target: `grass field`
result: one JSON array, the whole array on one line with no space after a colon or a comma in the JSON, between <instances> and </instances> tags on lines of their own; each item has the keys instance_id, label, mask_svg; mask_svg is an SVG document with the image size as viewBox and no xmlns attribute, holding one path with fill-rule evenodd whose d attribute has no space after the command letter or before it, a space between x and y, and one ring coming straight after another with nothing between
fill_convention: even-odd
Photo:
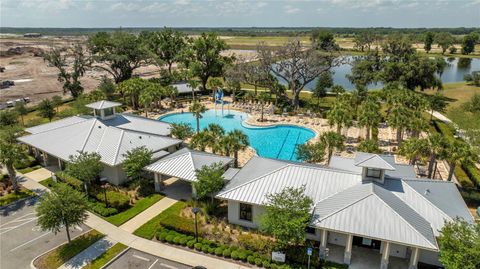
<instances>
[{"instance_id":1,"label":"grass field","mask_svg":"<svg viewBox=\"0 0 480 269\"><path fill-rule=\"evenodd\" d=\"M130 208L124 211L112 216L106 217L105 219L109 222L117 226L119 226L126 222L137 215L151 206L163 198L163 196L159 194L153 194L138 201Z\"/></svg>"},{"instance_id":2,"label":"grass field","mask_svg":"<svg viewBox=\"0 0 480 269\"><path fill-rule=\"evenodd\" d=\"M31 191L27 189L21 189L17 194L14 192L4 195L0 197L0 206L5 206L18 200L25 198L34 196L36 194Z\"/></svg>"}]
</instances>

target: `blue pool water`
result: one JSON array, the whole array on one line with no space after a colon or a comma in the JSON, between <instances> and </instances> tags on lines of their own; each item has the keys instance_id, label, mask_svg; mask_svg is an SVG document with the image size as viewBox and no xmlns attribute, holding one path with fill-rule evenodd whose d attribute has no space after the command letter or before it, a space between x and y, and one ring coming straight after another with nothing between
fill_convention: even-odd
<instances>
[{"instance_id":1,"label":"blue pool water","mask_svg":"<svg viewBox=\"0 0 480 269\"><path fill-rule=\"evenodd\" d=\"M208 110L200 120L200 128L204 129L211 123L216 123L221 125L227 132L236 129L242 130L249 138L250 145L254 148L259 156L279 159L297 161L296 148L298 144L303 144L307 141L315 136L314 132L308 129L289 125L280 125L273 127L258 127L250 126L243 122L248 116L248 114L236 111L230 111L224 110L224 116L220 110ZM196 129L196 120L192 113L184 112L162 116L159 120L170 123L187 123L191 125L193 129Z\"/></svg>"}]
</instances>

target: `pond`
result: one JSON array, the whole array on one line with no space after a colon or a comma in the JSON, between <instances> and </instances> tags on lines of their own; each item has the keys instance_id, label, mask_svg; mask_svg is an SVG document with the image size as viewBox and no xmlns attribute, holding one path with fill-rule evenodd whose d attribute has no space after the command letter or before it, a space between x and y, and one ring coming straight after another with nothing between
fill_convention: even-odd
<instances>
[{"instance_id":1,"label":"pond","mask_svg":"<svg viewBox=\"0 0 480 269\"><path fill-rule=\"evenodd\" d=\"M441 77L443 83L459 82L464 81L464 75L472 72L473 71L480 71L480 58L449 58L445 57L447 64L445 68L444 72ZM351 69L352 67L350 63L354 60L354 56L347 56L346 58L348 62L337 67L333 68L333 76L334 84L340 85L348 90L352 90L356 87L346 78L346 75L351 73ZM381 83L367 85L369 89L381 88L383 83ZM311 83L307 84L306 88L310 89L314 88L316 81L312 81Z\"/></svg>"}]
</instances>

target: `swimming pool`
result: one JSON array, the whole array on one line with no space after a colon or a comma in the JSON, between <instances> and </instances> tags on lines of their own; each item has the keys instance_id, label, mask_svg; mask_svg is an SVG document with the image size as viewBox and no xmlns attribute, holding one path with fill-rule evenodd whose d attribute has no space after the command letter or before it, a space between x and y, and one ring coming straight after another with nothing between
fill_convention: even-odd
<instances>
[{"instance_id":1,"label":"swimming pool","mask_svg":"<svg viewBox=\"0 0 480 269\"><path fill-rule=\"evenodd\" d=\"M304 143L316 135L312 130L300 127L289 125L280 125L272 127L257 127L248 125L243 122L249 115L242 112L225 110L223 116L221 110L208 110L203 114L203 118L200 119L200 128L204 129L211 123L216 123L221 125L227 132L236 129L242 130L249 138L250 146L254 148L259 156L278 159L287 160L298 161L296 154L296 146ZM186 112L166 115L159 118L159 120L170 123L187 123L191 125L193 129L196 129L196 121L192 113Z\"/></svg>"}]
</instances>

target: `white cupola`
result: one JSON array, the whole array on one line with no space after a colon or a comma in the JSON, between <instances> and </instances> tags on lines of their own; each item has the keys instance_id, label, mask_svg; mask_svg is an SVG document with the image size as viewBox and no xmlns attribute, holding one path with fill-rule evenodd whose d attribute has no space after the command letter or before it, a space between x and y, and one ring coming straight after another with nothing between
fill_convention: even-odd
<instances>
[{"instance_id":1,"label":"white cupola","mask_svg":"<svg viewBox=\"0 0 480 269\"><path fill-rule=\"evenodd\" d=\"M85 106L93 109L94 116L98 118L103 120L108 119L115 117L115 107L120 106L121 106L121 103L114 102L103 100L102 101L98 101L87 105Z\"/></svg>"},{"instance_id":2,"label":"white cupola","mask_svg":"<svg viewBox=\"0 0 480 269\"><path fill-rule=\"evenodd\" d=\"M384 184L385 171L388 170L392 171L396 169L383 158L379 154L363 153L358 152L355 157L355 161L354 165L358 167L362 167L362 181L367 182L375 181Z\"/></svg>"}]
</instances>

